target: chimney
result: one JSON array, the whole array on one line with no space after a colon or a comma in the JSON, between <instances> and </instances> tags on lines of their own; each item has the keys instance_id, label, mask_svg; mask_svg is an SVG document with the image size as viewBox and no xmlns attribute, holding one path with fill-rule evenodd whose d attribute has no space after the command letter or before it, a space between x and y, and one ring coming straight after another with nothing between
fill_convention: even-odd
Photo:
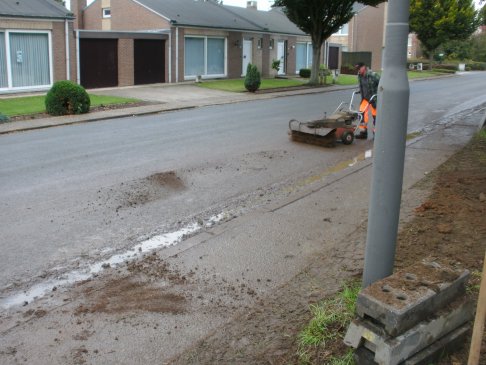
<instances>
[{"instance_id":1,"label":"chimney","mask_svg":"<svg viewBox=\"0 0 486 365\"><path fill-rule=\"evenodd\" d=\"M84 27L83 14L83 10L87 5L87 0L70 0L71 5L70 8L75 17L74 24L74 29L83 29Z\"/></svg>"},{"instance_id":2,"label":"chimney","mask_svg":"<svg viewBox=\"0 0 486 365\"><path fill-rule=\"evenodd\" d=\"M257 1L255 0L249 0L251 1L247 1L247 7L248 9L252 9L257 10Z\"/></svg>"}]
</instances>

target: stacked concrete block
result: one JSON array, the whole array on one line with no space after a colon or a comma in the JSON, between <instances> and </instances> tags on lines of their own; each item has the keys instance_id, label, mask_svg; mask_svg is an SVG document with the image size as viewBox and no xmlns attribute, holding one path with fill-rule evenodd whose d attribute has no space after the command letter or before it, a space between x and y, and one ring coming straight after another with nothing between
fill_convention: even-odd
<instances>
[{"instance_id":1,"label":"stacked concrete block","mask_svg":"<svg viewBox=\"0 0 486 365\"><path fill-rule=\"evenodd\" d=\"M357 350L355 356L357 365L365 364L394 365L402 364L413 365L426 363L445 348L456 343L460 343L469 330L474 308L472 302L467 299L465 292L469 271L457 271L447 266L429 262L419 263L375 283L364 289L358 296L356 307L358 317L350 324L344 342Z\"/></svg>"}]
</instances>

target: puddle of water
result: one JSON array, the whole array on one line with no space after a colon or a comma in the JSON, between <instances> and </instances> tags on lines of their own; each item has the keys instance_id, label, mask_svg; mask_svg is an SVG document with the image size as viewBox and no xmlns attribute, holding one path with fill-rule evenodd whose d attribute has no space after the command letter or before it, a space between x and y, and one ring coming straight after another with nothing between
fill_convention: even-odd
<instances>
[{"instance_id":1,"label":"puddle of water","mask_svg":"<svg viewBox=\"0 0 486 365\"><path fill-rule=\"evenodd\" d=\"M163 234L152 237L138 244L126 252L112 256L105 260L93 263L83 270L78 270L69 272L59 278L48 280L38 284L23 292L4 298L0 299L0 307L7 309L14 306L23 305L44 296L53 291L53 288L57 288L90 279L96 274L100 273L104 268L116 266L124 262L132 260L141 255L159 248L169 247L175 245L183 240L184 236L195 233L202 229L201 225L197 223L192 223L177 231ZM209 227L223 220L228 215L225 213L221 213L213 216L207 220L205 226Z\"/></svg>"}]
</instances>

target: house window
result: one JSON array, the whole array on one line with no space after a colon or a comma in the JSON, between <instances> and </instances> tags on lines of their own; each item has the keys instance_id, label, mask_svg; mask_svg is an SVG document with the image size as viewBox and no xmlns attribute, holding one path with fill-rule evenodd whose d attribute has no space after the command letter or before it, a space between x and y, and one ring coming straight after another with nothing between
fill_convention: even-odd
<instances>
[{"instance_id":1,"label":"house window","mask_svg":"<svg viewBox=\"0 0 486 365\"><path fill-rule=\"evenodd\" d=\"M0 88L27 88L43 86L48 86L52 84L50 47L50 34L47 32L15 31L0 32Z\"/></svg>"},{"instance_id":2,"label":"house window","mask_svg":"<svg viewBox=\"0 0 486 365\"><path fill-rule=\"evenodd\" d=\"M226 58L225 43L225 38L207 37L185 37L185 65L184 74L186 78L191 78L199 75L204 76L225 76L225 62Z\"/></svg>"},{"instance_id":3,"label":"house window","mask_svg":"<svg viewBox=\"0 0 486 365\"><path fill-rule=\"evenodd\" d=\"M300 42L296 44L296 73L299 73L300 69L305 68L310 68L312 64L312 43L308 42L304 43Z\"/></svg>"},{"instance_id":4,"label":"house window","mask_svg":"<svg viewBox=\"0 0 486 365\"><path fill-rule=\"evenodd\" d=\"M102 11L103 18L111 18L111 8L103 8Z\"/></svg>"},{"instance_id":5,"label":"house window","mask_svg":"<svg viewBox=\"0 0 486 365\"><path fill-rule=\"evenodd\" d=\"M337 35L348 35L348 28L349 30L348 24L346 24L341 27L340 28L336 33L333 34Z\"/></svg>"}]
</instances>

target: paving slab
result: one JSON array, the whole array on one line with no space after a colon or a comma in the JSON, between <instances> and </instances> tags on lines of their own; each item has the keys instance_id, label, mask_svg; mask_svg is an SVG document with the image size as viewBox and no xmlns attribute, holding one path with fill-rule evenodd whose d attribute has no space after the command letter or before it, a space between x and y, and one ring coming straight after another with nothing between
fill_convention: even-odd
<instances>
[{"instance_id":1,"label":"paving slab","mask_svg":"<svg viewBox=\"0 0 486 365\"><path fill-rule=\"evenodd\" d=\"M363 319L367 318L380 326L389 336L396 336L411 328L446 305L455 298L465 293L465 285L470 275L467 270L458 272L449 267L433 262L420 262L404 270L399 271L392 275L376 282L364 289L359 293L356 305L357 314Z\"/></svg>"}]
</instances>

